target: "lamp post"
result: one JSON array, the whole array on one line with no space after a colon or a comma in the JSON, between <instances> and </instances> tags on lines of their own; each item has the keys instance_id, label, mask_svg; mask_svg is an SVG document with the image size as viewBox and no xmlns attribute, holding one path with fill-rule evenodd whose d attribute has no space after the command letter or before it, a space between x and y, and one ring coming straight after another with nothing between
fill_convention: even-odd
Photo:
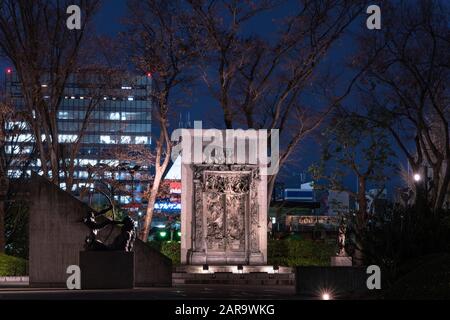
<instances>
[{"instance_id":1,"label":"lamp post","mask_svg":"<svg viewBox=\"0 0 450 320\"><path fill-rule=\"evenodd\" d=\"M422 179L422 177L419 173L415 173L413 176L414 181L416 182L420 182Z\"/></svg>"}]
</instances>

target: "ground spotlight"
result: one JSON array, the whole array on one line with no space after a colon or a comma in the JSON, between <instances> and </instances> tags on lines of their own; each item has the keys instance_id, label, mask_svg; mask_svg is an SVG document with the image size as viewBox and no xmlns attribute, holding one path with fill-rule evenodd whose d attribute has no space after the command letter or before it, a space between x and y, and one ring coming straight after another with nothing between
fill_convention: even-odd
<instances>
[{"instance_id":1,"label":"ground spotlight","mask_svg":"<svg viewBox=\"0 0 450 320\"><path fill-rule=\"evenodd\" d=\"M321 299L324 300L331 300L332 298L330 293L326 292L322 293Z\"/></svg>"},{"instance_id":2,"label":"ground spotlight","mask_svg":"<svg viewBox=\"0 0 450 320\"><path fill-rule=\"evenodd\" d=\"M336 297L335 291L333 289L329 288L323 288L319 290L318 289L317 295L320 300L334 300Z\"/></svg>"}]
</instances>

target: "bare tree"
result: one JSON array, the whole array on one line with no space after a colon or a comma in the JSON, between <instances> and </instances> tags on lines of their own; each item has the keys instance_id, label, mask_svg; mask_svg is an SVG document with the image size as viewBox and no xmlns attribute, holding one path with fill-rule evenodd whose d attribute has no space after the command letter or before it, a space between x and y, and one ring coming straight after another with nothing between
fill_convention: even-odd
<instances>
[{"instance_id":1,"label":"bare tree","mask_svg":"<svg viewBox=\"0 0 450 320\"><path fill-rule=\"evenodd\" d=\"M64 91L70 76L78 71L82 45L85 39L89 24L100 0L59 1L38 0L34 1L18 0L6 0L1 2L0 11L0 47L3 54L12 62L20 82L26 110L28 115L27 119L33 133L39 156L42 170L45 176L49 177L57 184L60 180L60 171L66 167L64 156L73 157L77 151L77 147L65 154L62 150L62 145L59 140L57 119L60 106L64 96ZM68 17L66 13L67 7L73 4L79 4L83 14L81 30L69 30L65 24ZM88 119L90 112L86 112L86 119Z\"/></svg>"},{"instance_id":2,"label":"bare tree","mask_svg":"<svg viewBox=\"0 0 450 320\"><path fill-rule=\"evenodd\" d=\"M106 65L94 64L80 68L70 76L72 83L82 92L84 97L81 123L77 131L76 137L66 141L59 139L59 147L60 165L59 169L60 175L63 175L66 190L71 191L74 184L77 157L82 143L85 137L86 132L95 130L95 124L92 120L94 113L102 107L105 98L114 97L114 99L126 99L126 92L120 89L124 82L132 86L134 79L129 76L118 66L111 67Z\"/></svg>"},{"instance_id":3,"label":"bare tree","mask_svg":"<svg viewBox=\"0 0 450 320\"><path fill-rule=\"evenodd\" d=\"M201 66L202 77L223 112L225 128L241 127L259 129L278 129L280 136L280 167L286 162L303 139L318 127L335 106L347 96L358 75L348 83L348 88L338 95L332 93L330 84L323 93L328 99L323 106L310 105L304 95L311 90L313 84L318 77L319 67L333 45L362 11L365 1L326 0L322 1L300 1L295 13L281 21L273 37L262 37L255 33L249 35L246 29L251 20L264 12L277 6L280 2L276 1L198 1L190 0L195 26L198 30L197 42L202 59ZM275 183L276 174L268 178L268 188L269 200Z\"/></svg>"},{"instance_id":4,"label":"bare tree","mask_svg":"<svg viewBox=\"0 0 450 320\"><path fill-rule=\"evenodd\" d=\"M127 35L132 51L132 58L138 70L152 77L152 87L153 112L159 128L159 136L156 140L156 144L154 152L154 176L148 188L147 196L148 204L143 227L140 237L143 241L147 241L153 216L154 206L161 183L162 178L170 162L172 146L169 135L169 122L171 114L178 102L177 93L181 92L194 78L192 71L196 55L192 41L191 29L187 24L187 18L184 13L183 1L174 1L152 0L139 1L131 0L129 4L130 15L129 24L130 28Z\"/></svg>"},{"instance_id":5,"label":"bare tree","mask_svg":"<svg viewBox=\"0 0 450 320\"><path fill-rule=\"evenodd\" d=\"M423 201L428 201L434 209L442 208L449 191L450 177L450 147L449 108L450 95L448 84L450 80L449 52L450 48L449 7L444 1L420 1L412 3L408 1L401 1L397 3L386 3L383 28L380 32L363 35L360 42L361 54L360 61L365 61L377 52L375 62L364 76L361 88L365 101L372 101L372 108L369 114L370 119L390 131L397 144L408 160L414 172L422 174L422 182L416 186L419 190L415 193L419 198L427 196ZM432 172L432 182L428 181L428 166Z\"/></svg>"},{"instance_id":6,"label":"bare tree","mask_svg":"<svg viewBox=\"0 0 450 320\"><path fill-rule=\"evenodd\" d=\"M345 191L355 198L358 204L355 220L355 247L354 260L357 265L363 265L363 239L368 225L369 213L366 195L369 187L376 187L378 191L374 198L378 198L385 189L389 174L389 170L393 168L392 158L394 154L391 148L388 133L383 129L357 114L342 112L336 112L328 125L323 134L323 143L322 162L318 165L311 166L310 170L315 181L325 181L324 187L339 191ZM345 178L357 176L358 187L356 193L345 184Z\"/></svg>"},{"instance_id":7,"label":"bare tree","mask_svg":"<svg viewBox=\"0 0 450 320\"><path fill-rule=\"evenodd\" d=\"M129 184L135 182L132 180L137 180L141 183L147 182L152 180L152 176L149 169L154 163L154 157L149 147L144 144L132 144L128 145L123 145L113 146L109 149L103 152L103 158L111 159L113 160L103 161L94 165L87 165L88 176L86 180L85 187L81 188L80 197L83 198L98 193L103 194L112 203L114 207L120 207L115 200L115 196L127 196L132 197L136 194L135 190L129 190ZM146 196L143 192L140 196Z\"/></svg>"},{"instance_id":8,"label":"bare tree","mask_svg":"<svg viewBox=\"0 0 450 320\"><path fill-rule=\"evenodd\" d=\"M32 157L34 148L27 145L25 146L26 143L32 143L31 139L23 139L26 126L23 121L23 115L15 110L7 99L3 97L0 103L0 253L4 252L5 246L5 203L8 194L10 177L9 170L13 168L25 171Z\"/></svg>"}]
</instances>

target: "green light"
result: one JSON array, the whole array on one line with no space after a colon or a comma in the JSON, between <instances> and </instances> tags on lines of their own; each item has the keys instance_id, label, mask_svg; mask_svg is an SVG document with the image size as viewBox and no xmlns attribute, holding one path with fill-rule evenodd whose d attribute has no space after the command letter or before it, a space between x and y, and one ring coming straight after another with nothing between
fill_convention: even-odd
<instances>
[{"instance_id":1,"label":"green light","mask_svg":"<svg viewBox=\"0 0 450 320\"><path fill-rule=\"evenodd\" d=\"M177 232L178 237L181 237L181 232Z\"/></svg>"},{"instance_id":2,"label":"green light","mask_svg":"<svg viewBox=\"0 0 450 320\"><path fill-rule=\"evenodd\" d=\"M165 231L161 231L163 232L160 232L160 236L163 238L166 237L167 233Z\"/></svg>"}]
</instances>

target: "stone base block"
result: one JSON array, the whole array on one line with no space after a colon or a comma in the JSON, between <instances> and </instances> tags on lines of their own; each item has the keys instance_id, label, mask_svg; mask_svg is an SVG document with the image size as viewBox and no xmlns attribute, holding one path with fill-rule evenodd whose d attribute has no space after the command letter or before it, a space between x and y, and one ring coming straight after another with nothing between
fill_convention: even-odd
<instances>
[{"instance_id":1,"label":"stone base block","mask_svg":"<svg viewBox=\"0 0 450 320\"><path fill-rule=\"evenodd\" d=\"M264 265L265 261L262 253L252 253L248 255L243 252L239 252L227 253L223 252L211 253L207 255L203 252L190 252L190 255L188 259L188 264L195 265L202 265L206 264L215 265L236 265L240 264L245 265Z\"/></svg>"},{"instance_id":2,"label":"stone base block","mask_svg":"<svg viewBox=\"0 0 450 320\"><path fill-rule=\"evenodd\" d=\"M334 256L336 257L331 257L331 266L342 267L351 267L352 265L352 257L346 256Z\"/></svg>"},{"instance_id":3,"label":"stone base block","mask_svg":"<svg viewBox=\"0 0 450 320\"><path fill-rule=\"evenodd\" d=\"M134 253L132 252L111 251L99 252L94 251L88 252L81 251L80 256L81 282L81 289L85 290L98 289L129 289L134 288L134 283L135 279L134 272Z\"/></svg>"}]
</instances>

